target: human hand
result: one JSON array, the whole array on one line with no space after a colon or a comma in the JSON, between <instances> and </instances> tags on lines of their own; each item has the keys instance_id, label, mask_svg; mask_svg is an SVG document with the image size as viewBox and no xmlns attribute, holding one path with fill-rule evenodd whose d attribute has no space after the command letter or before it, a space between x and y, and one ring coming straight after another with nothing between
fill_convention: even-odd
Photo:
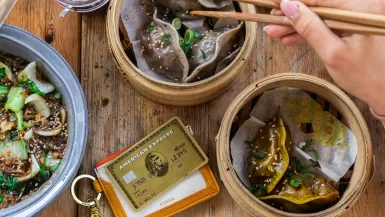
<instances>
[{"instance_id":1,"label":"human hand","mask_svg":"<svg viewBox=\"0 0 385 217\"><path fill-rule=\"evenodd\" d=\"M308 43L313 47L325 64L333 80L348 92L358 97L368 103L376 114L385 115L385 36L380 36L342 33L331 31L317 15L305 5L312 6L336 8L354 11L381 14L385 15L385 1L381 0L301 0L297 1L283 0L272 0L277 3L280 3L282 12L292 21L293 27L274 25L268 25L264 29L269 37L276 38L280 38L282 44L289 46L298 45ZM278 13L273 10L272 13Z\"/></svg>"}]
</instances>

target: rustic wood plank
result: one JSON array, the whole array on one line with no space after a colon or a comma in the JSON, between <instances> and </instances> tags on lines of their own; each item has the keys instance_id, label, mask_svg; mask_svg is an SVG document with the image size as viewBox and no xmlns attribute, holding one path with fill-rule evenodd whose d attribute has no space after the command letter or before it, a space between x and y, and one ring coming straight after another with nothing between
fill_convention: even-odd
<instances>
[{"instance_id":1,"label":"rustic wood plank","mask_svg":"<svg viewBox=\"0 0 385 217\"><path fill-rule=\"evenodd\" d=\"M63 19L59 18L58 15L63 8L54 1L48 0L19 0L6 22L6 23L17 26L31 32L52 45L68 62L74 70L77 75L80 76L80 16L74 13L72 13ZM69 189L67 189L51 204L37 216L44 217L58 216L69 217L77 216L76 204L73 200Z\"/></svg>"},{"instance_id":2,"label":"rustic wood plank","mask_svg":"<svg viewBox=\"0 0 385 217\"><path fill-rule=\"evenodd\" d=\"M250 83L267 75L289 71L293 71L311 74L332 81L323 64L311 48L306 46L287 48L280 45L279 41L266 37L260 25L256 47L249 65L241 74L240 78L231 90L212 102L192 107L178 108L160 105L152 102L143 97L128 83L123 81L114 64L112 57L109 53L105 31L105 17L99 16L92 17L84 16L81 21L80 16L72 13L64 19L60 19L57 15L60 11L61 7L49 0L32 1L20 0L7 22L27 30L50 42L67 60L78 74L82 71L81 81L87 97L87 103L89 107L89 119L90 123L88 148L79 173L94 174L93 170L96 162L113 153L131 145L173 116L177 115L190 124L204 150L210 158L210 165L219 181L216 160L216 152L214 139L218 131L222 117L227 107L238 94ZM382 199L385 195L385 175L382 171L385 166L385 161L381 158L385 153L385 149L381 147L385 140L385 134L381 124L372 118L366 105L358 99L353 98L365 117L372 135L374 151L376 156L377 174L369 188L352 208L343 216L347 217L362 216L384 216L385 212L382 208L385 204ZM233 216L249 217L231 198L221 182L221 193L215 198L190 209L176 216L228 217ZM74 204L68 190L38 216L89 216L89 209ZM79 187L80 198L85 199L94 193L89 182L80 182ZM113 216L108 204L104 198L101 202L101 210L104 216ZM82 31L80 36L80 24Z\"/></svg>"}]
</instances>

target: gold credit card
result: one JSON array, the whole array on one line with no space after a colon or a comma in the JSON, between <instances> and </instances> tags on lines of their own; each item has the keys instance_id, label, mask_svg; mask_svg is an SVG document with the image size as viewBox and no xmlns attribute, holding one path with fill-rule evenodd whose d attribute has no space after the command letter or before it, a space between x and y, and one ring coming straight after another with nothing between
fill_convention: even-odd
<instances>
[{"instance_id":1,"label":"gold credit card","mask_svg":"<svg viewBox=\"0 0 385 217\"><path fill-rule=\"evenodd\" d=\"M163 193L207 163L209 160L183 123L177 116L173 118L117 157L106 166L107 175L113 180L113 182L127 199L131 207L136 211L138 211Z\"/></svg>"}]
</instances>

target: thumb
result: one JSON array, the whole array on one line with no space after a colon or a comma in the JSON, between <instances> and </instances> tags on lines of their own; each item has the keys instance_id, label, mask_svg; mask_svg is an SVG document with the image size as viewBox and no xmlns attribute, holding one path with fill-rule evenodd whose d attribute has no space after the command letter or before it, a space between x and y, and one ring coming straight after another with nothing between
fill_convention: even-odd
<instances>
[{"instance_id":1,"label":"thumb","mask_svg":"<svg viewBox=\"0 0 385 217\"><path fill-rule=\"evenodd\" d=\"M319 17L304 4L298 1L283 0L281 3L281 9L286 16L292 21L292 25L300 35L308 41L308 42L315 50L326 63L330 57L332 53L343 48L345 46L345 42L331 31Z\"/></svg>"}]
</instances>

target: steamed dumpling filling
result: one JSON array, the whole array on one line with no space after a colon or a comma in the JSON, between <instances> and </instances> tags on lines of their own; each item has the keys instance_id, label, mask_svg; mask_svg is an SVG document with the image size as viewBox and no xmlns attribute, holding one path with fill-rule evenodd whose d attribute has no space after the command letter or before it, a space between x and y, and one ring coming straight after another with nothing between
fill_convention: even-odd
<instances>
[{"instance_id":1,"label":"steamed dumpling filling","mask_svg":"<svg viewBox=\"0 0 385 217\"><path fill-rule=\"evenodd\" d=\"M124 0L123 7L121 13L122 20L127 31L130 41L132 45L138 68L146 74L154 78L168 82L181 83L191 83L206 79L220 72L235 59L243 43L244 33L243 28L245 23L234 20L220 19L218 20L189 15L189 11L194 10L213 10L235 11L234 6L232 1L210 1L206 0L192 1L185 1L173 0L169 1L159 0L154 1L142 0Z\"/></svg>"}]
</instances>

